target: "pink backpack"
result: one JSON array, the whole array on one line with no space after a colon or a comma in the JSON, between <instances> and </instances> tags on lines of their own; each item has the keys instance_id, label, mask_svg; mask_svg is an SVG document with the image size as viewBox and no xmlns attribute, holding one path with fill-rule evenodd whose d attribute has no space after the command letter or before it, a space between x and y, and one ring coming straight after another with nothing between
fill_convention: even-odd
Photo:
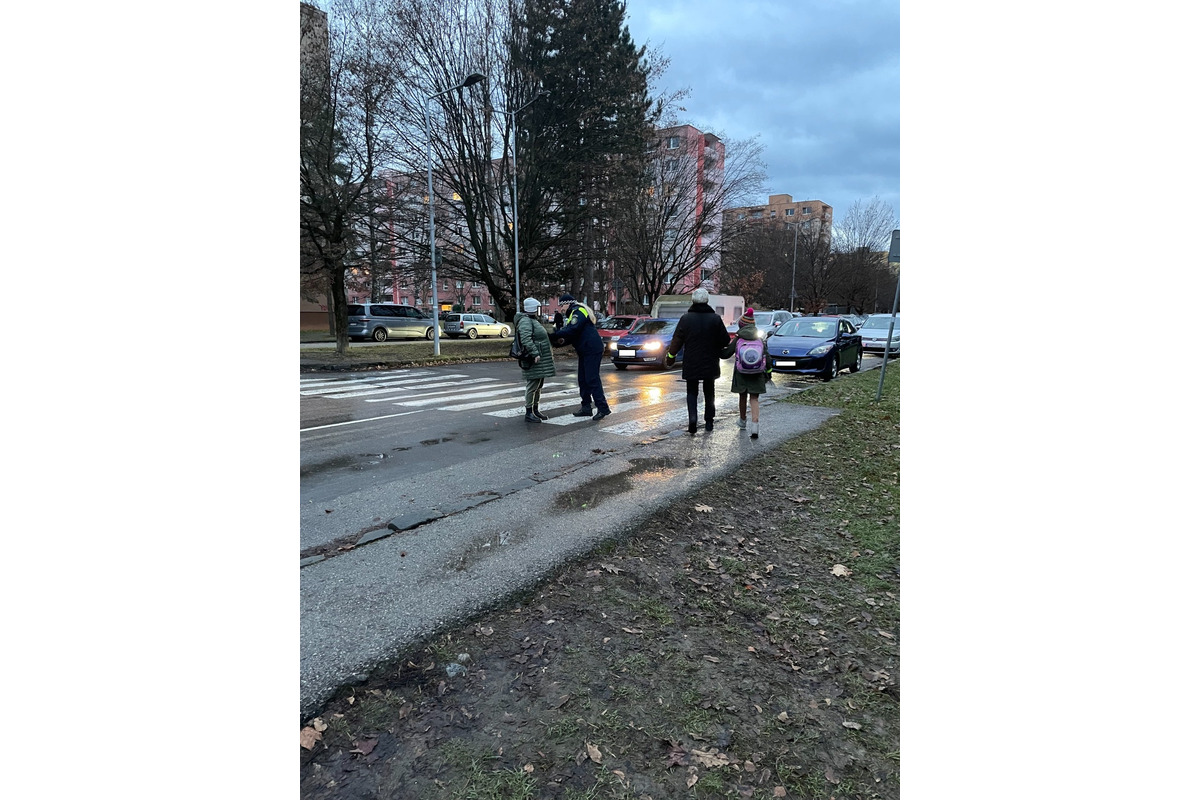
<instances>
[{"instance_id":1,"label":"pink backpack","mask_svg":"<svg viewBox=\"0 0 1200 800\"><path fill-rule=\"evenodd\" d=\"M735 369L744 374L755 374L765 372L765 351L763 341L757 338L749 340L738 338L735 355Z\"/></svg>"}]
</instances>

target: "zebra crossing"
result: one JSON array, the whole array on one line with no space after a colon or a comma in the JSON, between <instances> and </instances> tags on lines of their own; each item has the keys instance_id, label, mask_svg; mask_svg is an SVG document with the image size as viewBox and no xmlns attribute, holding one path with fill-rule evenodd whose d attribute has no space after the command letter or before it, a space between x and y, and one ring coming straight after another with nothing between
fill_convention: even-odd
<instances>
[{"instance_id":1,"label":"zebra crossing","mask_svg":"<svg viewBox=\"0 0 1200 800\"><path fill-rule=\"evenodd\" d=\"M467 374L437 372L426 369L415 368L346 377L300 377L301 398L354 399L366 404L379 404L374 408L392 410L388 417L425 411L450 412L481 412L484 417L513 418L524 414L525 381L506 381L494 378L470 378ZM639 386L604 392L613 414L597 427L604 432L627 436L640 436L658 429L686 425L686 391L668 391L656 386ZM591 418L551 413L563 409L577 410L580 402L578 390L573 381L551 381L544 385L539 408L550 417L543 424L563 426L593 422ZM718 414L738 408L736 395L719 391L716 398ZM621 419L621 412L644 411L635 420Z\"/></svg>"}]
</instances>

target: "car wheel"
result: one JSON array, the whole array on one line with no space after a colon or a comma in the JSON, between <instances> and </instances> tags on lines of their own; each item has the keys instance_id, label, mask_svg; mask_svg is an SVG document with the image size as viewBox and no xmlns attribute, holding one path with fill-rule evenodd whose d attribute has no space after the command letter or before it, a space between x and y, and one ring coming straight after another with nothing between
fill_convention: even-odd
<instances>
[{"instance_id":1,"label":"car wheel","mask_svg":"<svg viewBox=\"0 0 1200 800\"><path fill-rule=\"evenodd\" d=\"M388 335L386 329L382 328L379 328L372 332L372 339L377 342L382 342L386 341Z\"/></svg>"},{"instance_id":2,"label":"car wheel","mask_svg":"<svg viewBox=\"0 0 1200 800\"><path fill-rule=\"evenodd\" d=\"M829 368L823 376L823 380L829 381L836 377L840 369L840 367L836 353L831 356Z\"/></svg>"},{"instance_id":3,"label":"car wheel","mask_svg":"<svg viewBox=\"0 0 1200 800\"><path fill-rule=\"evenodd\" d=\"M850 367L850 373L857 373L861 369L863 357L863 353L860 347L858 351L855 363Z\"/></svg>"},{"instance_id":4,"label":"car wheel","mask_svg":"<svg viewBox=\"0 0 1200 800\"><path fill-rule=\"evenodd\" d=\"M427 340L433 340L434 336L434 329L431 327L426 329L424 338Z\"/></svg>"},{"instance_id":5,"label":"car wheel","mask_svg":"<svg viewBox=\"0 0 1200 800\"><path fill-rule=\"evenodd\" d=\"M468 338L473 340L477 338L478 334L477 329L472 328L467 331Z\"/></svg>"},{"instance_id":6,"label":"car wheel","mask_svg":"<svg viewBox=\"0 0 1200 800\"><path fill-rule=\"evenodd\" d=\"M617 370L624 370L626 369L628 365L619 363L614 363L614 367L615 366Z\"/></svg>"},{"instance_id":7,"label":"car wheel","mask_svg":"<svg viewBox=\"0 0 1200 800\"><path fill-rule=\"evenodd\" d=\"M510 331L508 327L502 327L499 334L501 338L506 338L510 335Z\"/></svg>"}]
</instances>

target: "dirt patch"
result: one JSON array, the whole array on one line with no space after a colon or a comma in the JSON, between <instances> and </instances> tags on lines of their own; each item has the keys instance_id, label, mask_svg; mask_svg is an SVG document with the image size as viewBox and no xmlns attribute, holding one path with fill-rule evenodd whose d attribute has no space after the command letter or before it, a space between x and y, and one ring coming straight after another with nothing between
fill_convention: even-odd
<instances>
[{"instance_id":1,"label":"dirt patch","mask_svg":"<svg viewBox=\"0 0 1200 800\"><path fill-rule=\"evenodd\" d=\"M843 411L818 430L793 440L652 517L636 535L601 547L519 598L429 641L356 686L343 688L317 718L302 725L301 794L303 798L764 798L899 798L899 366L889 366L883 403L873 404L878 375L847 376L796 398ZM647 458L588 502L601 502L637 473L685 467Z\"/></svg>"}]
</instances>

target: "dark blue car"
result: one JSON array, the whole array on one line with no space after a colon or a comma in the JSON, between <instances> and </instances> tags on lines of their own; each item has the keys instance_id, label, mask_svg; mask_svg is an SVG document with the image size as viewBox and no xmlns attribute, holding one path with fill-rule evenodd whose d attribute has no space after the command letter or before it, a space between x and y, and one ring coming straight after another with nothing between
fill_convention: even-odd
<instances>
[{"instance_id":1,"label":"dark blue car","mask_svg":"<svg viewBox=\"0 0 1200 800\"><path fill-rule=\"evenodd\" d=\"M795 318L781 324L767 341L767 353L774 372L818 375L825 380L831 380L842 368L849 368L851 372L859 372L862 364L862 339L850 321L834 316Z\"/></svg>"},{"instance_id":2,"label":"dark blue car","mask_svg":"<svg viewBox=\"0 0 1200 800\"><path fill-rule=\"evenodd\" d=\"M665 356L679 319L649 318L637 323L628 333L609 342L608 351L613 363L619 371L631 365L665 367ZM682 363L684 354L682 347L676 358L676 364Z\"/></svg>"}]
</instances>

